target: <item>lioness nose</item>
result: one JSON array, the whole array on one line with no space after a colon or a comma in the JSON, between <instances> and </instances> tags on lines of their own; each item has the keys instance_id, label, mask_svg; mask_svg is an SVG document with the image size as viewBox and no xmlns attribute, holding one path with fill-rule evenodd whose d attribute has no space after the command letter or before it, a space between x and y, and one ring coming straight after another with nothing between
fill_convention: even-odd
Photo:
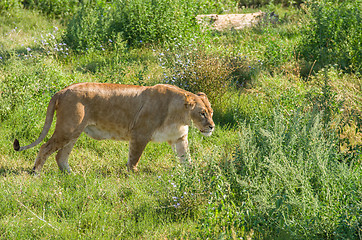
<instances>
[{"instance_id":1,"label":"lioness nose","mask_svg":"<svg viewBox=\"0 0 362 240\"><path fill-rule=\"evenodd\" d=\"M213 125L209 125L210 130L213 130L214 128L214 126Z\"/></svg>"}]
</instances>

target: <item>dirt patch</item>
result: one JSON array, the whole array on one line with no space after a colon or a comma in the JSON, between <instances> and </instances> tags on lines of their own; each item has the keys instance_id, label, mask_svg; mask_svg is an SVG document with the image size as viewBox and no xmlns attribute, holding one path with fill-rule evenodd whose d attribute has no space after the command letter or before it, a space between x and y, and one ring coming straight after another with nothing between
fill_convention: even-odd
<instances>
[{"instance_id":1,"label":"dirt patch","mask_svg":"<svg viewBox=\"0 0 362 240\"><path fill-rule=\"evenodd\" d=\"M260 11L255 13L245 14L233 14L219 15L215 14L203 15L198 15L196 18L200 25L201 24L207 26L218 31L231 30L233 29L236 30L242 29L246 27L250 27L259 23L268 18L272 17ZM276 14L272 16L277 16ZM277 21L277 18L274 19Z\"/></svg>"}]
</instances>

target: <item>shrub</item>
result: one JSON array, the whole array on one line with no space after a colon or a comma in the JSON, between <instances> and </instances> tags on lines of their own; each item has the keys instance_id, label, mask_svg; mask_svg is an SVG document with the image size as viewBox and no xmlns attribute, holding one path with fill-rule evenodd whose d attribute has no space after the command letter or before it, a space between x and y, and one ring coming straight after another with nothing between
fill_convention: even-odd
<instances>
[{"instance_id":1,"label":"shrub","mask_svg":"<svg viewBox=\"0 0 362 240\"><path fill-rule=\"evenodd\" d=\"M159 43L170 42L177 38L186 38L192 33L199 30L196 22L195 17L200 8L196 1L186 1L182 0L176 1L156 0L158 1L144 0L137 0L135 1L124 1L116 2L107 6L99 6L95 9L84 7L78 10L74 17L68 24L65 35L65 40L76 50L82 50L99 45L103 41L114 38L118 36L123 39L130 45L138 45L148 43Z\"/></svg>"},{"instance_id":2,"label":"shrub","mask_svg":"<svg viewBox=\"0 0 362 240\"><path fill-rule=\"evenodd\" d=\"M122 1L116 4L115 3L114 22L111 29L115 32L120 32L125 40L132 45L140 43L153 43L170 41L175 38L181 36L185 37L189 33L195 31L197 26L196 24L195 17L197 13L198 5L196 1L189 1L179 0L175 1L159 0L154 1L148 0L135 0L131 1Z\"/></svg>"},{"instance_id":3,"label":"shrub","mask_svg":"<svg viewBox=\"0 0 362 240\"><path fill-rule=\"evenodd\" d=\"M298 48L298 54L308 62L307 66L312 66L317 71L327 65L332 65L336 64L341 69L351 72L357 72L361 73L362 53L361 38L362 40L362 14L361 1L348 1L312 1L308 4L307 13L311 19L309 21L302 30L302 39Z\"/></svg>"},{"instance_id":4,"label":"shrub","mask_svg":"<svg viewBox=\"0 0 362 240\"><path fill-rule=\"evenodd\" d=\"M19 7L20 5L20 1L18 0L4 0L0 1L0 14L1 12L10 11Z\"/></svg>"},{"instance_id":5,"label":"shrub","mask_svg":"<svg viewBox=\"0 0 362 240\"><path fill-rule=\"evenodd\" d=\"M209 97L212 102L216 102L218 97L220 97L228 91L231 86L243 86L246 82L251 80L258 70L251 66L250 60L245 56L243 56L239 53L225 53L211 49L205 41L195 37L188 42L177 42L164 52L159 53L159 59L161 67L165 68L163 83L178 85L179 87L192 92L203 92Z\"/></svg>"},{"instance_id":6,"label":"shrub","mask_svg":"<svg viewBox=\"0 0 362 240\"><path fill-rule=\"evenodd\" d=\"M195 168L185 168L185 166L176 166L172 171L170 175L158 176L157 179L158 179L157 183L159 191L157 191L158 204L160 211L171 215L175 219L180 219L184 218L188 216L194 216L198 213L200 208L205 202L207 200L208 194L205 190L199 171Z\"/></svg>"},{"instance_id":7,"label":"shrub","mask_svg":"<svg viewBox=\"0 0 362 240\"><path fill-rule=\"evenodd\" d=\"M195 44L191 44L187 49L183 48L172 52L160 53L161 57L164 56L164 58L160 58L160 65L164 64L168 65L168 69L172 69L170 74L164 73L164 82L170 84L176 85L184 89L195 93L198 92L203 92L212 100L226 92L231 83L230 75L232 72L232 68L227 59L206 53L204 47L201 45Z\"/></svg>"},{"instance_id":8,"label":"shrub","mask_svg":"<svg viewBox=\"0 0 362 240\"><path fill-rule=\"evenodd\" d=\"M64 16L62 17L68 16L73 14L78 6L79 2L78 0L64 0L66 1L60 0L26 0L22 2L24 6L24 7L38 10L43 13L48 15L59 16Z\"/></svg>"},{"instance_id":9,"label":"shrub","mask_svg":"<svg viewBox=\"0 0 362 240\"><path fill-rule=\"evenodd\" d=\"M282 6L299 5L305 1L301 0L295 0L297 1L291 0L252 0L238 0L238 6L241 7L259 7L264 6L270 4L282 4Z\"/></svg>"},{"instance_id":10,"label":"shrub","mask_svg":"<svg viewBox=\"0 0 362 240\"><path fill-rule=\"evenodd\" d=\"M235 1L236 0L227 0L217 1L203 0L199 0L194 3L193 7L196 7L197 5L198 10L198 14L215 14L230 13L230 11L232 11L237 8Z\"/></svg>"},{"instance_id":11,"label":"shrub","mask_svg":"<svg viewBox=\"0 0 362 240\"><path fill-rule=\"evenodd\" d=\"M211 207L206 209L204 216L200 222L200 235L215 233L219 234L223 232L229 236L244 237L248 234L253 234L254 238L281 239L331 239L344 237L350 239L355 239L361 234L360 225L362 207L358 199L362 192L362 187L356 182L362 175L359 164L351 166L339 162L340 158L338 151L338 139L334 133L330 133L325 129L320 113L306 113L298 112L287 118L276 109L269 120L258 119L254 125L241 124L241 135L235 155L226 165L220 165L221 171L213 171L217 179L223 180L216 185L225 187L210 189L219 199L213 198Z\"/></svg>"},{"instance_id":12,"label":"shrub","mask_svg":"<svg viewBox=\"0 0 362 240\"><path fill-rule=\"evenodd\" d=\"M75 51L81 51L95 49L102 49L104 45L111 42L114 37L110 31L110 26L112 23L112 18L109 10L103 7L91 8L83 6L82 8L77 11L77 12L69 22L67 28L63 37L64 41Z\"/></svg>"},{"instance_id":13,"label":"shrub","mask_svg":"<svg viewBox=\"0 0 362 240\"><path fill-rule=\"evenodd\" d=\"M89 8L98 6L102 6L106 5L106 3L111 1L103 0L81 0L83 1L77 0L26 0L22 1L24 8L35 9L47 15L58 17L68 17L73 15L79 8L84 7L89 7Z\"/></svg>"},{"instance_id":14,"label":"shrub","mask_svg":"<svg viewBox=\"0 0 362 240\"><path fill-rule=\"evenodd\" d=\"M290 45L286 44L285 45L285 41L279 41L271 39L265 43L264 59L265 65L270 69L277 69L282 67L280 66L285 66L287 62L288 62L292 61L291 56L293 56L292 48Z\"/></svg>"}]
</instances>

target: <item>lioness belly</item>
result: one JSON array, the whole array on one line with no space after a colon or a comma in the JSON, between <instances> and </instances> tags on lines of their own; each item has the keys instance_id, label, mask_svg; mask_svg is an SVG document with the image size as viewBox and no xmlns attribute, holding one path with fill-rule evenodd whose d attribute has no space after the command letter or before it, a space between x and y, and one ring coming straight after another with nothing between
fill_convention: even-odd
<instances>
[{"instance_id":1,"label":"lioness belly","mask_svg":"<svg viewBox=\"0 0 362 240\"><path fill-rule=\"evenodd\" d=\"M187 125L183 125L179 126L175 124L173 124L166 127L163 127L156 130L153 135L151 140L157 142L175 142L180 138L184 136L188 133L188 127Z\"/></svg>"},{"instance_id":2,"label":"lioness belly","mask_svg":"<svg viewBox=\"0 0 362 240\"><path fill-rule=\"evenodd\" d=\"M128 137L128 133L127 129L120 128L108 129L98 127L95 125L88 125L84 130L85 133L89 136L97 140L103 140L107 139L118 140L129 140Z\"/></svg>"}]
</instances>

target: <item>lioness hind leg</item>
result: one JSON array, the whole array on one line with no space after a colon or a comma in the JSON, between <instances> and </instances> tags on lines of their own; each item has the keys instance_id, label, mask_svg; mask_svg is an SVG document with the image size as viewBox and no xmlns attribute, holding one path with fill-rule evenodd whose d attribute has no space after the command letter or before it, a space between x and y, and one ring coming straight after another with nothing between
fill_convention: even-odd
<instances>
[{"instance_id":1,"label":"lioness hind leg","mask_svg":"<svg viewBox=\"0 0 362 240\"><path fill-rule=\"evenodd\" d=\"M56 151L62 148L68 142L61 142L56 139L53 134L51 139L47 142L41 146L37 156L35 160L35 164L34 165L33 170L35 173L39 173L41 170L45 162L50 155Z\"/></svg>"},{"instance_id":2,"label":"lioness hind leg","mask_svg":"<svg viewBox=\"0 0 362 240\"><path fill-rule=\"evenodd\" d=\"M62 126L56 125L55 131L52 137L48 141L48 142L42 145L36 158L33 170L36 173L40 172L45 162L50 155L57 151L59 151L56 157L56 160L60 169L70 171L70 168L68 164L68 157L76 141L84 128L83 126L80 126L76 129L65 134L63 131L60 135L58 129L61 129Z\"/></svg>"},{"instance_id":3,"label":"lioness hind leg","mask_svg":"<svg viewBox=\"0 0 362 240\"><path fill-rule=\"evenodd\" d=\"M36 158L33 170L36 172L40 172L45 162L50 155L55 152L59 150L56 158L59 168L64 169L70 172L70 169L67 160L71 150L75 142L83 131L86 126L86 121L85 114L84 105L79 102L74 104L70 104L72 99L71 98L59 102L57 106L57 120L55 128L53 135L48 142L42 145Z\"/></svg>"},{"instance_id":4,"label":"lioness hind leg","mask_svg":"<svg viewBox=\"0 0 362 240\"><path fill-rule=\"evenodd\" d=\"M70 154L73 148L76 141L76 139L69 142L69 143L59 150L56 156L56 161L60 170L63 171L67 171L69 174L71 171L71 169L69 165L68 160Z\"/></svg>"}]
</instances>

